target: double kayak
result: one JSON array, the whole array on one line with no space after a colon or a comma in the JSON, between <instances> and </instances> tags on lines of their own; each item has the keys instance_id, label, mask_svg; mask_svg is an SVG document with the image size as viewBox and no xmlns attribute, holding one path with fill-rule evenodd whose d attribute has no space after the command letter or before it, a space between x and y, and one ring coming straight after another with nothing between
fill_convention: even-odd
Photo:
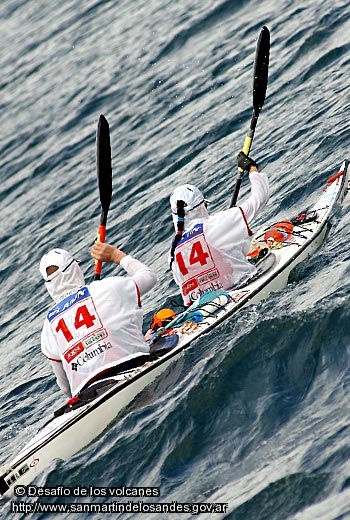
<instances>
[{"instance_id":1,"label":"double kayak","mask_svg":"<svg viewBox=\"0 0 350 520\"><path fill-rule=\"evenodd\" d=\"M336 211L341 205L349 189L350 162L346 159L335 174L327 180L320 195L316 201L298 214L281 221L266 225L252 238L257 250L250 252L250 259L257 266L257 274L247 283L230 291L214 291L206 293L152 338L151 343L151 353L149 361L138 367L120 373L113 377L96 382L75 399L57 410L52 417L17 454L0 468L0 495L5 496L13 496L17 485L27 485L55 459L65 460L92 443L128 404L181 356L194 340L207 333L248 305L255 304L268 297L271 292L280 291L287 285L290 273L299 264L311 256L322 246L332 225Z\"/></svg>"}]
</instances>

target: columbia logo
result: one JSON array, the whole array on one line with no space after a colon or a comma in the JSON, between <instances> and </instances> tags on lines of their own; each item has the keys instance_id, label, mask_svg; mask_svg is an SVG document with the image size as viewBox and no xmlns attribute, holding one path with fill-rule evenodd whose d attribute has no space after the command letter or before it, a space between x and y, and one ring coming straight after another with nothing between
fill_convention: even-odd
<instances>
[{"instance_id":1,"label":"columbia logo","mask_svg":"<svg viewBox=\"0 0 350 520\"><path fill-rule=\"evenodd\" d=\"M78 364L76 363L71 363L72 370L77 371L78 369Z\"/></svg>"}]
</instances>

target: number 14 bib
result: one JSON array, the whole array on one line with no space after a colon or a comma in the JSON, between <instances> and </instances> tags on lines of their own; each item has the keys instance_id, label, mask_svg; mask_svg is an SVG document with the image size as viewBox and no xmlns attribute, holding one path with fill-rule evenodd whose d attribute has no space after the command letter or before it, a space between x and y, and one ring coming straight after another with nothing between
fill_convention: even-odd
<instances>
[{"instance_id":1,"label":"number 14 bib","mask_svg":"<svg viewBox=\"0 0 350 520\"><path fill-rule=\"evenodd\" d=\"M203 233L203 224L198 224L192 229L184 234L176 249L175 256L176 265L181 274L182 280L182 292L185 297L199 287L204 286L203 289L213 281L220 277L220 273L215 263L210 250Z\"/></svg>"},{"instance_id":2,"label":"number 14 bib","mask_svg":"<svg viewBox=\"0 0 350 520\"><path fill-rule=\"evenodd\" d=\"M106 334L87 287L82 287L76 294L66 298L49 311L48 318L53 333L67 362L72 361L75 357L93 344L105 338Z\"/></svg>"}]
</instances>

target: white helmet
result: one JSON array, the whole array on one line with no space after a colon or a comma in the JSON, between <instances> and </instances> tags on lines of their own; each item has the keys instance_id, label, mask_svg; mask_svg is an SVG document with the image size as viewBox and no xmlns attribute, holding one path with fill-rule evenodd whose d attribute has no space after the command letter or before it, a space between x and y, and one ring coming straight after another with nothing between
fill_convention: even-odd
<instances>
[{"instance_id":1,"label":"white helmet","mask_svg":"<svg viewBox=\"0 0 350 520\"><path fill-rule=\"evenodd\" d=\"M51 250L43 256L40 262L40 267L39 267L41 274L45 281L51 280L56 277L59 273L63 271L73 263L74 259L71 254L67 250L56 248ZM47 269L52 266L59 268L50 275L47 274Z\"/></svg>"},{"instance_id":2,"label":"white helmet","mask_svg":"<svg viewBox=\"0 0 350 520\"><path fill-rule=\"evenodd\" d=\"M185 202L185 214L192 210L201 204L210 202L204 197L202 192L195 186L190 184L185 184L176 188L170 197L170 202L172 213L176 215L177 213L177 201L181 200Z\"/></svg>"},{"instance_id":3,"label":"white helmet","mask_svg":"<svg viewBox=\"0 0 350 520\"><path fill-rule=\"evenodd\" d=\"M84 276L79 264L67 250L56 248L51 250L42 257L39 268L42 276L44 278L46 287L51 297L57 302L64 298L69 293L71 293L85 284ZM50 270L50 275L48 272L48 267L58 267L54 271Z\"/></svg>"}]
</instances>

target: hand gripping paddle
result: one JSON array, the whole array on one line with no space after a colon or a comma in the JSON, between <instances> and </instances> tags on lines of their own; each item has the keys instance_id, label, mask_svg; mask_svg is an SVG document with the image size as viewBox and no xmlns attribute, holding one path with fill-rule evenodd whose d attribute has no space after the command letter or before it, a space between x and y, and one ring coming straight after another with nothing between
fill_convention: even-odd
<instances>
[{"instance_id":1,"label":"hand gripping paddle","mask_svg":"<svg viewBox=\"0 0 350 520\"><path fill-rule=\"evenodd\" d=\"M261 110L265 101L268 79L268 73L270 49L270 34L269 29L264 25L261 30L257 44L254 67L253 90L253 109L249 132L246 136L243 148L243 152L247 155L249 154L254 136L255 130ZM230 207L236 206L236 204L243 176L243 169L239 168L234 192L231 201Z\"/></svg>"}]
</instances>

